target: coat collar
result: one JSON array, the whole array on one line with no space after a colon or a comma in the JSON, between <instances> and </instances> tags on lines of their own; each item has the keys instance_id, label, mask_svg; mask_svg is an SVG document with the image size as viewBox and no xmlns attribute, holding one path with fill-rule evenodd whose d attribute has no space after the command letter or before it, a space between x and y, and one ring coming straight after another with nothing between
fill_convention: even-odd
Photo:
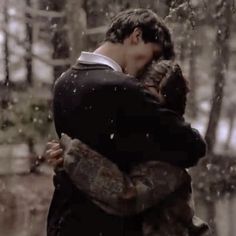
<instances>
[{"instance_id":1,"label":"coat collar","mask_svg":"<svg viewBox=\"0 0 236 236\"><path fill-rule=\"evenodd\" d=\"M108 66L112 68L114 71L123 72L121 66L116 62L110 58L105 56L101 54L89 52L85 52L83 51L77 61L84 64L103 64Z\"/></svg>"}]
</instances>

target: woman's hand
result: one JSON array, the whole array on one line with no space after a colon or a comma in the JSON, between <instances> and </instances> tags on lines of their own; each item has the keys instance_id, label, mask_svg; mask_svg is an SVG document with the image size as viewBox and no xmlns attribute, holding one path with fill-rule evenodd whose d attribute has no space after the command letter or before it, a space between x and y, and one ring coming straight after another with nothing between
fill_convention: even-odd
<instances>
[{"instance_id":1,"label":"woman's hand","mask_svg":"<svg viewBox=\"0 0 236 236\"><path fill-rule=\"evenodd\" d=\"M47 162L52 166L55 168L58 167L62 167L64 162L63 155L64 151L62 146L58 140L52 140L47 143L44 157Z\"/></svg>"},{"instance_id":2,"label":"woman's hand","mask_svg":"<svg viewBox=\"0 0 236 236\"><path fill-rule=\"evenodd\" d=\"M68 151L71 145L72 139L67 135L63 133L62 132L61 139L59 140L54 140L50 141L47 143L44 157L47 162L52 166L55 168L58 167L62 167L64 162L64 153Z\"/></svg>"}]
</instances>

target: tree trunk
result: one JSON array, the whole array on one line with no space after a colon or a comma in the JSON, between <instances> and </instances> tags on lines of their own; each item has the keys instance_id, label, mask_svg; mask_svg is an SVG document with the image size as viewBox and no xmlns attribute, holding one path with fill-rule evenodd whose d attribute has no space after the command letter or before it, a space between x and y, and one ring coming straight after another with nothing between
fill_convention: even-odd
<instances>
[{"instance_id":1,"label":"tree trunk","mask_svg":"<svg viewBox=\"0 0 236 236\"><path fill-rule=\"evenodd\" d=\"M179 49L179 58L178 58L181 64L184 64L185 58L185 54L186 44L187 46L186 38L184 37L182 37L180 42Z\"/></svg>"},{"instance_id":2,"label":"tree trunk","mask_svg":"<svg viewBox=\"0 0 236 236\"><path fill-rule=\"evenodd\" d=\"M32 18L30 14L26 13L25 18L26 16L26 40L27 44L26 51L26 55L28 55L25 60L26 62L26 72L27 70L26 79L28 84L31 85L33 84L32 61L32 57L29 55L32 55L32 51L33 37L33 23ZM31 7L31 0L26 0L26 6Z\"/></svg>"},{"instance_id":3,"label":"tree trunk","mask_svg":"<svg viewBox=\"0 0 236 236\"><path fill-rule=\"evenodd\" d=\"M216 9L217 21L217 29L215 45L215 49L216 55L214 60L213 69L213 75L215 79L213 97L208 126L205 137L208 145L208 150L211 154L214 150L214 146L216 142L216 134L219 121L220 117L221 109L223 100L225 83L225 73L228 67L229 59L229 43L231 16L231 12L230 5L229 1L222 0L218 0Z\"/></svg>"},{"instance_id":4,"label":"tree trunk","mask_svg":"<svg viewBox=\"0 0 236 236\"><path fill-rule=\"evenodd\" d=\"M197 88L196 77L197 76L196 73L196 40L195 42L192 36L190 39L191 40L190 45L190 49L189 68L189 75L190 85L191 89L189 99L189 113L190 117L195 119L197 117L198 109L196 99L196 92ZM193 35L193 32L192 33Z\"/></svg>"},{"instance_id":5,"label":"tree trunk","mask_svg":"<svg viewBox=\"0 0 236 236\"><path fill-rule=\"evenodd\" d=\"M229 127L226 141L224 146L224 150L227 151L229 150L231 138L232 138L233 131L235 118L235 112L232 108L228 113L228 117Z\"/></svg>"},{"instance_id":6,"label":"tree trunk","mask_svg":"<svg viewBox=\"0 0 236 236\"><path fill-rule=\"evenodd\" d=\"M5 56L4 54L5 68L5 76L4 85L8 86L10 82L10 78L9 63L9 50L8 46L9 40L7 32L5 32L4 50L4 52ZM9 1L5 0L4 7L4 23L7 28L8 26L8 20L9 22L8 15L8 2Z\"/></svg>"},{"instance_id":7,"label":"tree trunk","mask_svg":"<svg viewBox=\"0 0 236 236\"><path fill-rule=\"evenodd\" d=\"M157 6L157 11L158 15L159 15L164 18L169 15L170 9L172 4L172 0L159 0Z\"/></svg>"},{"instance_id":8,"label":"tree trunk","mask_svg":"<svg viewBox=\"0 0 236 236\"><path fill-rule=\"evenodd\" d=\"M83 2L82 0L69 0L67 1L66 12L68 29L68 33L71 47L70 50L71 58L71 62L74 63L83 49L85 45L85 33L87 25L87 18L85 10L82 8Z\"/></svg>"},{"instance_id":9,"label":"tree trunk","mask_svg":"<svg viewBox=\"0 0 236 236\"><path fill-rule=\"evenodd\" d=\"M52 57L53 59L58 61L59 63L58 62L56 66L54 66L54 80L56 80L61 74L67 70L70 65L69 63L68 65L68 60L70 57L70 47L68 37L68 31L66 27L66 18L65 16L63 17L51 17L50 22L51 40L53 48L53 53ZM45 10L49 11L64 12L66 7L66 0L45 0L41 2L41 4Z\"/></svg>"},{"instance_id":10,"label":"tree trunk","mask_svg":"<svg viewBox=\"0 0 236 236\"><path fill-rule=\"evenodd\" d=\"M234 215L235 208L230 205L232 204L233 206L234 202L234 195L230 195L229 200L228 198L229 204L229 209L228 213L229 215L228 217L229 221L229 225L228 236L234 236L235 234L235 213Z\"/></svg>"},{"instance_id":11,"label":"tree trunk","mask_svg":"<svg viewBox=\"0 0 236 236\"><path fill-rule=\"evenodd\" d=\"M211 230L207 236L216 236L218 235L217 232L215 217L216 217L215 200L211 199L211 200L207 202L207 212L208 210L207 218L207 222L209 223ZM211 233L212 231L212 235Z\"/></svg>"},{"instance_id":12,"label":"tree trunk","mask_svg":"<svg viewBox=\"0 0 236 236\"><path fill-rule=\"evenodd\" d=\"M5 74L5 78L3 84L4 85L0 87L1 91L0 92L0 115L1 113L0 122L0 129L3 130L5 129L7 125L6 126L5 110L9 107L10 95L10 79L9 60L9 51L8 44L9 40L7 32L5 32L4 50ZM8 2L9 1L5 0L3 9L4 21L6 28L8 27Z\"/></svg>"},{"instance_id":13,"label":"tree trunk","mask_svg":"<svg viewBox=\"0 0 236 236\"><path fill-rule=\"evenodd\" d=\"M37 167L38 167L36 163L37 163L37 154L35 150L35 146L34 141L32 137L28 137L27 139L28 149L29 147L29 152L28 156L30 165L30 173L36 173L37 171Z\"/></svg>"},{"instance_id":14,"label":"tree trunk","mask_svg":"<svg viewBox=\"0 0 236 236\"><path fill-rule=\"evenodd\" d=\"M186 58L186 45L188 45L189 39L187 36L190 29L190 22L192 22L192 14L190 11L192 10L190 4L186 7L186 1L184 0L170 0L166 2L166 3L168 7L168 13L165 17L165 21L171 30L172 32L172 39L174 40L175 46L176 57L179 62L180 60L181 64L183 64Z\"/></svg>"}]
</instances>

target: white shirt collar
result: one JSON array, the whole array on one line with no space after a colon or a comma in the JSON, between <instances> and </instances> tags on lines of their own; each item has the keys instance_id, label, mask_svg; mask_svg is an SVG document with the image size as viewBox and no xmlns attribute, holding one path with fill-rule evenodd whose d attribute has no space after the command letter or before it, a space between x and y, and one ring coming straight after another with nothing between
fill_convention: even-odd
<instances>
[{"instance_id":1,"label":"white shirt collar","mask_svg":"<svg viewBox=\"0 0 236 236\"><path fill-rule=\"evenodd\" d=\"M101 54L89 52L85 52L83 51L78 59L78 61L83 63L90 64L102 64L106 65L110 67L115 71L122 72L122 69L120 65L116 62L110 58Z\"/></svg>"}]
</instances>

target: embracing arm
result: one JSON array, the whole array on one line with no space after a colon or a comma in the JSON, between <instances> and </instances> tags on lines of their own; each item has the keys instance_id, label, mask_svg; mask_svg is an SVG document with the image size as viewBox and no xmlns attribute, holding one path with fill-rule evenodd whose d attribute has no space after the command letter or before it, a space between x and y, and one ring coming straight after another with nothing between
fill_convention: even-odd
<instances>
[{"instance_id":1,"label":"embracing arm","mask_svg":"<svg viewBox=\"0 0 236 236\"><path fill-rule=\"evenodd\" d=\"M148 148L144 148L144 152L145 160L155 160L164 161L170 164L183 168L188 168L196 165L200 158L205 156L207 148L206 143L197 130L191 127L189 123L185 122L184 118L175 112L165 108L159 104L157 98L152 96L139 86L129 85L131 86L127 86L126 93L121 93L119 99L122 103L123 112L121 117L121 126L123 125L125 130L129 129L130 134L134 133L138 141L139 139L138 135L141 134L140 142L135 142L141 144L146 143ZM133 137L126 134L124 139L127 149L132 146L133 141ZM148 137L147 139L143 139L142 134L143 129L147 131Z\"/></svg>"},{"instance_id":2,"label":"embracing arm","mask_svg":"<svg viewBox=\"0 0 236 236\"><path fill-rule=\"evenodd\" d=\"M70 149L65 154L65 169L76 186L91 197L100 201L116 210L122 215L136 214L148 208L157 204L166 197L180 188L185 184L190 184L190 177L182 170L163 163L154 166L150 165L145 171L138 171L138 168L129 175L122 173L115 164L111 162L97 153L89 154L87 145L82 145L82 149L77 147L79 141L72 140ZM120 84L113 79L108 81L112 84L107 84L89 94L88 100L91 104L95 104L94 109L105 111L108 110L114 111L114 118L118 117L115 122L119 132L115 133L114 143L117 135L120 142L116 142L116 149L125 153L129 152L133 154L141 150L149 150L157 160L159 150L158 145L159 144L158 135L153 137L153 142L146 141L146 132L153 134L158 130L158 119L163 116L159 106L153 98L143 93L139 87L130 82L121 81ZM177 128L182 126L177 123L173 122L173 129ZM144 161L156 160L148 158ZM175 138L181 138L176 135ZM173 137L169 136L170 140ZM136 138L134 143L134 137Z\"/></svg>"},{"instance_id":3,"label":"embracing arm","mask_svg":"<svg viewBox=\"0 0 236 236\"><path fill-rule=\"evenodd\" d=\"M146 91L139 83L127 78L126 80L119 83L115 80L111 80L110 84L103 86L97 96L95 95L94 99L99 101L99 95L102 94L104 99L100 106L103 107L105 103L109 110L115 107L116 117L118 117L116 125L119 129L117 136L117 140L119 140L116 144L117 149L126 152L143 152L144 161L153 160L164 161L182 168L188 168L196 165L199 159L205 156L206 152L206 144L204 140L196 129L192 128L190 124L186 123L183 117L171 110L165 108L159 103L158 99Z\"/></svg>"},{"instance_id":4,"label":"embracing arm","mask_svg":"<svg viewBox=\"0 0 236 236\"><path fill-rule=\"evenodd\" d=\"M182 170L160 162L150 162L134 167L130 174L128 175L120 171L117 165L88 147L88 146L77 139L70 140L68 136L63 136L61 140L62 145L65 147L64 160L64 168L67 173L76 187L94 199L111 208L114 214L125 216L140 213L148 208L157 204L162 200L186 184L190 184L190 178L186 172Z\"/></svg>"},{"instance_id":5,"label":"embracing arm","mask_svg":"<svg viewBox=\"0 0 236 236\"><path fill-rule=\"evenodd\" d=\"M206 143L200 134L196 129L192 128L190 124L185 122L184 118L175 113L170 110L162 108L163 109L159 109L159 114L160 114L158 122L160 125L156 127L156 131L151 136L155 145L156 139L160 145L160 153L158 156L159 160L162 160L179 167L188 168L194 166L198 163L199 159L205 156L207 148Z\"/></svg>"}]
</instances>

